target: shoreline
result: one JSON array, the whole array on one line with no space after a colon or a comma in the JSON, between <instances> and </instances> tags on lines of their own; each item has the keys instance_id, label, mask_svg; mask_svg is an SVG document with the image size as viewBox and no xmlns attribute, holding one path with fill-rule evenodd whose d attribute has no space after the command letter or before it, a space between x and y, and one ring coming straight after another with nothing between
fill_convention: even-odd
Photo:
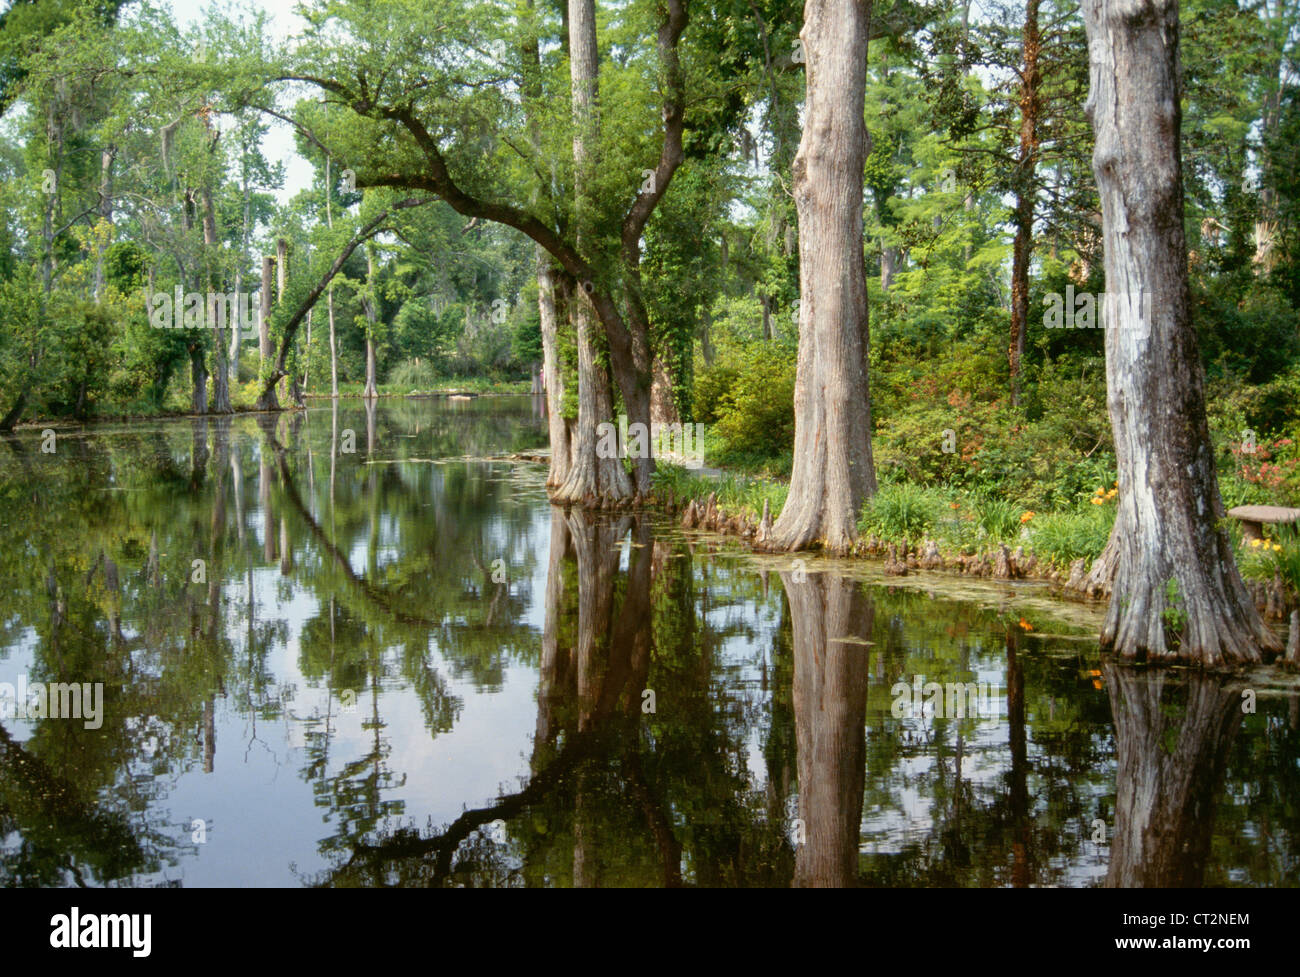
<instances>
[{"instance_id":1,"label":"shoreline","mask_svg":"<svg viewBox=\"0 0 1300 977\"><path fill-rule=\"evenodd\" d=\"M276 410L262 410L252 406L235 406L230 413L218 413L211 411L201 414L190 411L162 411L140 414L103 414L81 420L66 418L53 419L37 418L18 422L10 432L0 432L0 436L13 435L20 431L38 428L80 428L103 424L137 421L190 419L219 419L244 415L285 414L304 409L288 404ZM451 388L444 390L410 393L379 393L374 399L435 399L455 396L472 398L489 397L521 397L536 396L527 392L495 391L477 391L470 389ZM365 400L364 393L340 393L336 399L331 394L304 394L304 400Z\"/></svg>"},{"instance_id":2,"label":"shoreline","mask_svg":"<svg viewBox=\"0 0 1300 977\"><path fill-rule=\"evenodd\" d=\"M1012 549L1007 543L998 543L972 553L942 549L936 539L926 537L918 544L884 539L874 535L859 539L851 551L836 559L882 563L885 576L902 577L926 571L937 571L951 577L1009 582L1021 581L1047 584L1053 599L1094 606L1104 605L1110 598L1091 594L1084 588L1091 565L1082 556L1063 569L1019 545ZM716 492L701 498L677 499L671 490L665 493L655 492L650 498L669 513L681 529L712 532L740 541L748 551L757 555L771 555L760 541L765 530L770 530L771 518L765 503L765 514L757 520L749 511L733 512L718 503ZM1284 638L1288 620L1300 612L1300 597L1279 580L1265 581L1242 579L1265 623L1282 625Z\"/></svg>"}]
</instances>

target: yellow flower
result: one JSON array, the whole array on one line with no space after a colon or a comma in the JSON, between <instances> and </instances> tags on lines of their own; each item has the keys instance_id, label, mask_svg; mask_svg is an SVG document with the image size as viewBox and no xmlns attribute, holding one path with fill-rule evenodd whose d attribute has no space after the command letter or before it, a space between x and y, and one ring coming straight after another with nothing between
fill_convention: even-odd
<instances>
[{"instance_id":1,"label":"yellow flower","mask_svg":"<svg viewBox=\"0 0 1300 977\"><path fill-rule=\"evenodd\" d=\"M1251 539L1249 545L1253 548L1258 548L1262 544L1262 540L1258 539Z\"/></svg>"},{"instance_id":2,"label":"yellow flower","mask_svg":"<svg viewBox=\"0 0 1300 977\"><path fill-rule=\"evenodd\" d=\"M1094 497L1090 502L1095 505L1100 505L1104 504L1104 500L1099 497Z\"/></svg>"},{"instance_id":3,"label":"yellow flower","mask_svg":"<svg viewBox=\"0 0 1300 977\"><path fill-rule=\"evenodd\" d=\"M1272 545L1272 549L1277 552L1279 552L1284 548L1279 544L1275 543Z\"/></svg>"}]
</instances>

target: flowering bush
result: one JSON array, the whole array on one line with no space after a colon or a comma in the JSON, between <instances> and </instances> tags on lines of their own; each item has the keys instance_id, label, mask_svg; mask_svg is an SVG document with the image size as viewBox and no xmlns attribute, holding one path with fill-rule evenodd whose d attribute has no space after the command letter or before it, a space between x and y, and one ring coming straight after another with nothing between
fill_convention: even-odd
<instances>
[{"instance_id":1,"label":"flowering bush","mask_svg":"<svg viewBox=\"0 0 1300 977\"><path fill-rule=\"evenodd\" d=\"M1281 526L1273 530L1274 538L1254 539L1242 548L1238 563L1243 576L1250 579L1269 580L1280 577L1293 593L1300 593L1300 533L1294 526Z\"/></svg>"},{"instance_id":2,"label":"flowering bush","mask_svg":"<svg viewBox=\"0 0 1300 977\"><path fill-rule=\"evenodd\" d=\"M1228 507L1249 503L1292 505L1300 504L1300 446L1291 437L1281 437L1271 440L1261 440L1251 451L1248 446L1237 443L1230 446L1232 468L1225 475L1223 490L1225 502Z\"/></svg>"}]
</instances>

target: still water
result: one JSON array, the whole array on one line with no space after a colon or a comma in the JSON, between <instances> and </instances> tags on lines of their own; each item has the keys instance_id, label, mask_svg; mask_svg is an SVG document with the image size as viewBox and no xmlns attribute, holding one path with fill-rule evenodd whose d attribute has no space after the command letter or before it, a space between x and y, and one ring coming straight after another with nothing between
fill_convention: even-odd
<instances>
[{"instance_id":1,"label":"still water","mask_svg":"<svg viewBox=\"0 0 1300 977\"><path fill-rule=\"evenodd\" d=\"M1300 694L1269 675L1224 678L1115 668L1101 661L1076 608L1055 605L1034 587L957 585L940 576L887 581L869 567L755 558L651 516L595 517L548 506L542 467L506 456L546 445L540 408L527 397L328 405L291 416L128 423L60 433L50 454L32 430L0 445L0 689L74 682L103 689L99 720L23 716L0 700L0 883L10 886L591 885L787 886L793 884L909 886L1296 885L1300 880Z\"/></svg>"}]
</instances>

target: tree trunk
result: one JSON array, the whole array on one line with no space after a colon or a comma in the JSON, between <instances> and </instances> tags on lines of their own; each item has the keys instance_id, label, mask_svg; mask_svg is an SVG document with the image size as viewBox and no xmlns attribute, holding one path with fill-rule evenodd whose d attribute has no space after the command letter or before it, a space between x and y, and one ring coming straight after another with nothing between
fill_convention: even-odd
<instances>
[{"instance_id":1,"label":"tree trunk","mask_svg":"<svg viewBox=\"0 0 1300 977\"><path fill-rule=\"evenodd\" d=\"M880 284L882 292L886 292L891 288L896 272L899 253L897 248L882 244L881 253Z\"/></svg>"},{"instance_id":2,"label":"tree trunk","mask_svg":"<svg viewBox=\"0 0 1300 977\"><path fill-rule=\"evenodd\" d=\"M271 339L269 329L272 306L272 295L275 260L272 256L264 256L262 260L259 326L259 346L260 380L265 386L265 381L270 375L272 351ZM262 392L259 406L269 410L278 410L279 406L273 383Z\"/></svg>"},{"instance_id":3,"label":"tree trunk","mask_svg":"<svg viewBox=\"0 0 1300 977\"><path fill-rule=\"evenodd\" d=\"M207 411L207 371L201 342L196 341L189 346L189 352L191 363L192 397L191 408L193 413L197 415L204 415Z\"/></svg>"},{"instance_id":4,"label":"tree trunk","mask_svg":"<svg viewBox=\"0 0 1300 977\"><path fill-rule=\"evenodd\" d=\"M614 423L609 376L596 359L597 327L593 320L589 303L584 298L571 298L567 304L575 322L578 350L578 377L579 411L576 428L571 434L571 467L563 484L552 493L552 501L588 505L623 503L633 495L632 484L616 452L602 452L613 457L599 457L598 452L598 426L603 423Z\"/></svg>"},{"instance_id":5,"label":"tree trunk","mask_svg":"<svg viewBox=\"0 0 1300 977\"><path fill-rule=\"evenodd\" d=\"M1103 303L1109 412L1116 446L1120 494L1113 536L1115 579L1100 644L1124 658L1190 662L1218 666L1261 661L1261 654L1281 651L1280 640L1264 625L1241 581L1226 530L1205 411L1202 367L1190 317L1181 168L1177 0L1153 0L1153 5L1137 6L1130 0L1085 0L1083 10L1089 42L1091 87L1086 109L1096 133L1093 165L1101 201L1107 291Z\"/></svg>"},{"instance_id":6,"label":"tree trunk","mask_svg":"<svg viewBox=\"0 0 1300 977\"><path fill-rule=\"evenodd\" d=\"M338 369L337 346L333 294L333 289L331 285L327 297L327 307L329 330L330 362L331 372L331 394L333 398L337 398L339 394L338 389Z\"/></svg>"},{"instance_id":7,"label":"tree trunk","mask_svg":"<svg viewBox=\"0 0 1300 977\"><path fill-rule=\"evenodd\" d=\"M0 432L11 432L24 411L29 393L25 388L19 391L13 404L7 413L0 420Z\"/></svg>"},{"instance_id":8,"label":"tree trunk","mask_svg":"<svg viewBox=\"0 0 1300 977\"><path fill-rule=\"evenodd\" d=\"M1040 51L1038 20L1039 0L1027 0L1023 36L1023 63L1020 92L1021 130L1016 176L1016 204L1013 214L1013 222L1016 229L1013 247L1010 342L1008 347L1011 405L1020 404L1021 382L1021 362L1025 348L1029 301L1029 266L1032 253L1036 184L1036 163L1038 143L1037 126L1040 108L1038 59Z\"/></svg>"},{"instance_id":9,"label":"tree trunk","mask_svg":"<svg viewBox=\"0 0 1300 977\"><path fill-rule=\"evenodd\" d=\"M243 205L241 229L241 248L235 274L235 290L240 296L242 310L242 275L244 262L248 257L251 220L251 188L247 162L248 144L241 143L241 185ZM243 339L243 331L252 325L241 320L238 328L232 329L229 351L230 386L236 386L239 381L239 362Z\"/></svg>"},{"instance_id":10,"label":"tree trunk","mask_svg":"<svg viewBox=\"0 0 1300 977\"><path fill-rule=\"evenodd\" d=\"M223 316L217 315L214 303L209 303L208 310L212 313L213 347L213 412L217 414L233 413L229 391L229 374L226 357L226 336ZM203 228L206 259L209 265L209 294L221 292L220 272L216 266L219 245L214 202L210 188L206 184L201 191L203 210ZM238 330L242 302L237 294L235 307L232 311L226 303L221 304L227 319L233 314L233 329Z\"/></svg>"},{"instance_id":11,"label":"tree trunk","mask_svg":"<svg viewBox=\"0 0 1300 977\"><path fill-rule=\"evenodd\" d=\"M558 320L555 298L556 283L549 254L538 245L536 251L539 311L543 353L543 382L546 398L549 439L551 452L547 483L548 490L553 490L564 484L569 475L571 450L569 423L563 416L563 379L560 368L558 344Z\"/></svg>"},{"instance_id":12,"label":"tree trunk","mask_svg":"<svg viewBox=\"0 0 1300 977\"><path fill-rule=\"evenodd\" d=\"M794 886L856 886L859 875L859 851L866 757L865 712L868 684L868 647L873 625L873 607L858 582L826 574L810 574L797 583L795 574L781 573L791 612L794 667L793 694L797 750L799 813L806 840L796 848Z\"/></svg>"},{"instance_id":13,"label":"tree trunk","mask_svg":"<svg viewBox=\"0 0 1300 977\"><path fill-rule=\"evenodd\" d=\"M598 425L614 422L609 377L598 359L596 313L588 283L576 283L567 303L577 338L579 415L572 441L573 464L565 480L553 494L554 501L585 504L622 502L633 495L632 485L619 458L597 456ZM594 204L588 199L593 163L587 146L595 144L598 133L598 56L594 0L568 0L572 105L575 127L573 142L576 240L579 250L591 241Z\"/></svg>"},{"instance_id":14,"label":"tree trunk","mask_svg":"<svg viewBox=\"0 0 1300 977\"><path fill-rule=\"evenodd\" d=\"M99 193L100 199L99 211L100 217L111 225L113 218L113 166L117 148L109 145L101 151L101 172ZM97 246L94 270L94 298L97 303L102 301L105 280L104 273L104 259L105 249Z\"/></svg>"},{"instance_id":15,"label":"tree trunk","mask_svg":"<svg viewBox=\"0 0 1300 977\"><path fill-rule=\"evenodd\" d=\"M312 344L313 320L314 307L308 310L306 321L306 328L304 362L302 376L302 387L304 391L310 389L309 378L310 360Z\"/></svg>"},{"instance_id":16,"label":"tree trunk","mask_svg":"<svg viewBox=\"0 0 1300 977\"><path fill-rule=\"evenodd\" d=\"M331 397L337 399L338 395L338 368L336 334L332 283L327 294L331 377ZM332 231L332 207L331 203L333 188L331 173L331 160L327 155L326 160L326 189L327 225Z\"/></svg>"},{"instance_id":17,"label":"tree trunk","mask_svg":"<svg viewBox=\"0 0 1300 977\"><path fill-rule=\"evenodd\" d=\"M377 320L375 285L376 272L373 246L367 245L367 274L368 294L362 298L367 322L366 339L366 369L364 399L372 400L377 398L375 345L374 340L374 332Z\"/></svg>"},{"instance_id":18,"label":"tree trunk","mask_svg":"<svg viewBox=\"0 0 1300 977\"><path fill-rule=\"evenodd\" d=\"M276 275L277 281L276 304L278 308L285 300L289 270L289 256L288 241L283 238L278 238L276 244ZM280 399L287 399L287 377L282 377L280 381Z\"/></svg>"},{"instance_id":19,"label":"tree trunk","mask_svg":"<svg viewBox=\"0 0 1300 977\"><path fill-rule=\"evenodd\" d=\"M864 120L865 74L871 0L808 0L801 36L807 62L807 119L794 168L794 194L798 213L801 287L800 336L795 394L795 442L789 498L772 530L774 547L794 550L820 542L830 552L845 552L855 540L859 507L877 489L870 445L870 407L867 375L869 334L864 254L862 206L866 135Z\"/></svg>"},{"instance_id":20,"label":"tree trunk","mask_svg":"<svg viewBox=\"0 0 1300 977\"><path fill-rule=\"evenodd\" d=\"M651 392L651 423L669 425L681 423L680 413L677 409L673 391L672 380L661 357L655 357L653 364L653 378Z\"/></svg>"}]
</instances>

